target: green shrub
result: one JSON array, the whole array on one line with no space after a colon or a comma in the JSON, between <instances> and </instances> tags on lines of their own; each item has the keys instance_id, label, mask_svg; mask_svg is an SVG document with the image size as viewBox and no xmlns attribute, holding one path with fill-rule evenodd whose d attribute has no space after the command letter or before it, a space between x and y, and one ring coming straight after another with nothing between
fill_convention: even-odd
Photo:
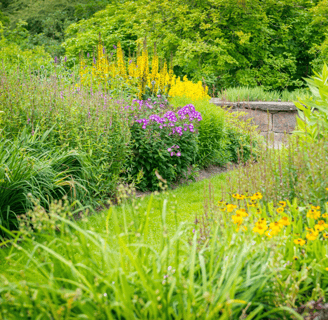
<instances>
[{"instance_id":1,"label":"green shrub","mask_svg":"<svg viewBox=\"0 0 328 320\"><path fill-rule=\"evenodd\" d=\"M218 107L206 100L192 101L197 111L201 112L203 120L201 122L199 128L198 142L199 150L196 158L196 162L199 166L204 167L211 165L219 165L223 166L229 162L237 163L241 161L246 162L251 156L256 158L258 152L258 148L263 138L255 131L256 127L251 124L249 120L243 119L244 113L240 112L229 112L223 108ZM181 97L170 99L175 107L188 103L189 99Z\"/></svg>"},{"instance_id":2,"label":"green shrub","mask_svg":"<svg viewBox=\"0 0 328 320\"><path fill-rule=\"evenodd\" d=\"M196 112L194 106L189 104L180 109L175 112L171 110L168 105L157 100L152 103L149 98L147 101L134 101L131 107L132 111L131 137L131 143L132 155L127 161L127 168L128 172L131 176L136 178L141 171L143 175L137 187L143 190L150 189L152 190L157 188L158 180L155 173L156 169L169 185L179 177L187 175L190 165L194 163L197 153L197 139L198 121L202 122L200 112Z\"/></svg>"},{"instance_id":3,"label":"green shrub","mask_svg":"<svg viewBox=\"0 0 328 320\"><path fill-rule=\"evenodd\" d=\"M198 112L199 111L202 115L202 120L199 125L198 146L198 151L196 159L196 163L201 167L206 167L209 165L224 165L231 160L231 154L229 151L229 138L227 134L226 113L223 109L216 106L210 103L206 100L196 100L192 102ZM190 103L190 99L182 97L176 97L169 100L175 108Z\"/></svg>"}]
</instances>

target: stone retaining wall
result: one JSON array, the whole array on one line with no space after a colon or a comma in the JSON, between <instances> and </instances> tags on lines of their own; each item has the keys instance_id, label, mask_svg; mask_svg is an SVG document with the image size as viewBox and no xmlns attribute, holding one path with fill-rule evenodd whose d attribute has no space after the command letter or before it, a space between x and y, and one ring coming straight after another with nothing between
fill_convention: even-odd
<instances>
[{"instance_id":1,"label":"stone retaining wall","mask_svg":"<svg viewBox=\"0 0 328 320\"><path fill-rule=\"evenodd\" d=\"M253 123L257 125L260 132L265 136L270 133L274 135L274 141L281 142L286 133L290 133L294 130L296 123L297 109L293 102L263 102L259 101L243 102L231 102L223 101L214 97L210 102L216 105L221 106L231 107L231 111L241 111L246 112L245 118L247 119L251 118Z\"/></svg>"}]
</instances>

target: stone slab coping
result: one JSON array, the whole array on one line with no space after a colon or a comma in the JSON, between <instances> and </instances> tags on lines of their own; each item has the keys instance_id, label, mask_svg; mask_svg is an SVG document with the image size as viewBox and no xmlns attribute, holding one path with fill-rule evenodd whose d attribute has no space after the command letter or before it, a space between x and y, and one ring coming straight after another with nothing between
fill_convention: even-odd
<instances>
[{"instance_id":1,"label":"stone slab coping","mask_svg":"<svg viewBox=\"0 0 328 320\"><path fill-rule=\"evenodd\" d=\"M235 108L241 108L252 109L257 110L279 112L279 111L290 112L299 110L295 107L295 106L293 102L278 102L256 101L249 101L234 102L224 101L217 98L213 98L209 101L212 103L219 106L231 106Z\"/></svg>"}]
</instances>

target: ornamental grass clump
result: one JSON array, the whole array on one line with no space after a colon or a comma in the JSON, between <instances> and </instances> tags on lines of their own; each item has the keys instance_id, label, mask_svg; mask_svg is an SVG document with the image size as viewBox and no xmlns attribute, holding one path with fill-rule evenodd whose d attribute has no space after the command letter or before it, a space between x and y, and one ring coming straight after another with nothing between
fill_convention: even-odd
<instances>
[{"instance_id":1,"label":"ornamental grass clump","mask_svg":"<svg viewBox=\"0 0 328 320\"><path fill-rule=\"evenodd\" d=\"M319 140L315 140L294 136L285 136L286 145L282 145L277 149L273 148L274 142L269 140L267 144L261 149L256 160L250 159L245 166L238 166L235 170L235 174L229 176L227 180L227 191L231 193L236 192L236 185L240 194L261 192L265 201L273 201L277 203L282 199L288 199L291 201L296 197L301 204L316 203L322 207L326 201L328 201L325 188L328 183L328 144L327 137L324 137Z\"/></svg>"},{"instance_id":2,"label":"ornamental grass clump","mask_svg":"<svg viewBox=\"0 0 328 320\"><path fill-rule=\"evenodd\" d=\"M64 203L61 210L60 203L50 206L49 217L52 219L42 218L44 228L37 222L33 235L23 232L8 233L13 239L1 242L0 259L0 318L9 319L25 318L68 319L84 318L95 319L217 319L221 320L245 318L256 315L258 319L282 319L294 315L297 319L301 319L293 309L275 303L275 274L283 268L274 269L271 267L275 257L268 251L266 243L245 241L242 237L233 237L218 224L213 228L208 242L199 248L197 241L199 234L197 230L193 234L190 245L187 239L192 227L185 223L175 227L172 237L167 231L167 215L171 212L168 199L157 199L159 204L154 204L152 195L145 212L136 212L135 224L122 224L121 220L126 221L126 211L118 215L117 208L111 207L106 213L106 224L103 233L97 233L85 226L89 217L84 217L80 222L72 221L67 213L69 206ZM152 209L155 205L161 208L161 221L157 236L160 246L155 246L147 242ZM43 209L37 206L29 217L43 217L44 213Z\"/></svg>"},{"instance_id":3,"label":"ornamental grass clump","mask_svg":"<svg viewBox=\"0 0 328 320\"><path fill-rule=\"evenodd\" d=\"M148 189L153 190L158 188L158 180L155 173L157 171L166 180L169 185L180 177L187 177L189 168L195 161L198 150L197 142L198 128L198 124L202 119L201 113L197 112L192 104L187 105L177 110L171 110L167 100L160 96L154 102L150 98L146 101L140 100L133 100L132 104L124 108L130 112L131 147L132 153L131 157L127 160L126 169L126 173L130 178L137 177L140 172L141 177L137 187L142 190Z\"/></svg>"}]
</instances>

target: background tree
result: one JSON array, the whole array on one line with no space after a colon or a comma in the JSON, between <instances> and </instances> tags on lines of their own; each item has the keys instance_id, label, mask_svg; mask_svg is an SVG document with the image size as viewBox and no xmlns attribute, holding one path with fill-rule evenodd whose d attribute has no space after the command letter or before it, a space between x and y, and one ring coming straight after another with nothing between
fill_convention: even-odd
<instances>
[{"instance_id":1,"label":"background tree","mask_svg":"<svg viewBox=\"0 0 328 320\"><path fill-rule=\"evenodd\" d=\"M321 1L300 0L296 1L286 0L141 0L137 1L125 1L124 6L112 3L103 10L96 13L89 19L70 25L67 30L67 39L63 45L72 60L77 58L80 51L91 52L96 44L99 31L106 46L109 49L120 40L125 51L136 49L136 45L146 36L150 45L156 42L161 57L168 59L174 53L175 72L181 75L186 74L196 80L204 79L208 85L215 85L221 88L239 85L247 85L252 86L261 85L269 89L294 88L303 85L302 78L309 75L311 71L311 62L315 57L313 48L322 44L325 38L326 27L322 28L314 22L314 9Z\"/></svg>"}]
</instances>

